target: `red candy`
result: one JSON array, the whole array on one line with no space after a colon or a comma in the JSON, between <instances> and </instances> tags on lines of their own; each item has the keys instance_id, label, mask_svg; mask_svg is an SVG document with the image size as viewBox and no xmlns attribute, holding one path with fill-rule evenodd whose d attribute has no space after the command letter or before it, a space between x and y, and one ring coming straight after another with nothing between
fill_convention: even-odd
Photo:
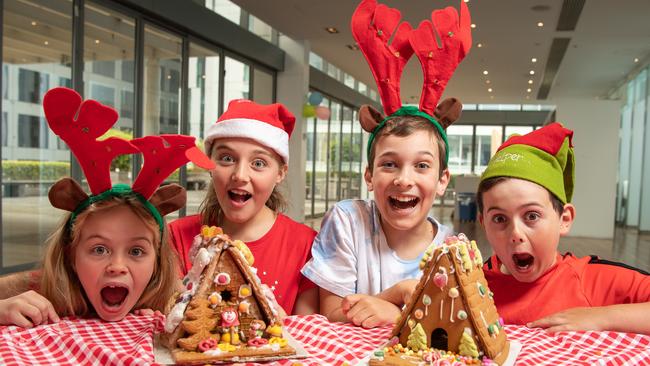
<instances>
[{"instance_id":1,"label":"red candy","mask_svg":"<svg viewBox=\"0 0 650 366\"><path fill-rule=\"evenodd\" d=\"M201 341L198 345L199 351L204 352L217 347L217 340L213 338L209 338Z\"/></svg>"},{"instance_id":2,"label":"red candy","mask_svg":"<svg viewBox=\"0 0 650 366\"><path fill-rule=\"evenodd\" d=\"M250 339L247 343L248 346L257 347L259 347L268 344L268 340L264 338L252 338L254 339Z\"/></svg>"}]
</instances>

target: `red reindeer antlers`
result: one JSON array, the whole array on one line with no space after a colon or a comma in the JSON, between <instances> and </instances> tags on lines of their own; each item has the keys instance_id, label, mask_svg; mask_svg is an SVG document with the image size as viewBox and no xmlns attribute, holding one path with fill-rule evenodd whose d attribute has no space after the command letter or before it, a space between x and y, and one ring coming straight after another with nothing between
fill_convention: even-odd
<instances>
[{"instance_id":1,"label":"red reindeer antlers","mask_svg":"<svg viewBox=\"0 0 650 366\"><path fill-rule=\"evenodd\" d=\"M458 65L466 55L471 47L471 21L469 11L465 2L461 1L460 10L460 23L456 8L448 7L443 10L433 10L432 15L432 22L428 20L423 21L416 30L412 31L409 38L410 43L421 64L424 76L423 90L420 101L420 110L433 115L439 100L448 82ZM434 25L442 44L438 47L434 32Z\"/></svg>"},{"instance_id":2,"label":"red reindeer antlers","mask_svg":"<svg viewBox=\"0 0 650 366\"><path fill-rule=\"evenodd\" d=\"M79 161L88 182L91 192L95 195L111 188L110 171L111 161L118 155L135 153L139 150L128 141L113 137L100 141L95 140L112 127L118 118L117 112L113 109L93 100L82 101L81 96L73 90L66 88L56 88L47 92L43 101L43 105L47 121L50 127L61 139L65 141Z\"/></svg>"},{"instance_id":3,"label":"red reindeer antlers","mask_svg":"<svg viewBox=\"0 0 650 366\"><path fill-rule=\"evenodd\" d=\"M112 127L119 117L114 109L92 100L83 101L80 95L72 89L64 88L56 88L47 92L43 101L46 118L51 129L67 143L81 165L93 195L97 195L111 188L110 171L110 163L118 155L142 152L144 156L144 164L131 189L141 194L145 199L149 199L158 187L174 170L190 161L205 169L213 169L215 165L203 152L195 146L194 137L179 135L148 136L129 141L114 137L101 141L96 140Z\"/></svg>"},{"instance_id":4,"label":"red reindeer antlers","mask_svg":"<svg viewBox=\"0 0 650 366\"><path fill-rule=\"evenodd\" d=\"M390 115L402 106L400 95L400 81L403 69L413 52L408 40L411 29L410 24L405 22L400 24L401 14L399 10L390 8L384 5L377 5L376 0L363 0L359 5L352 16L351 25L352 32L355 39L369 64L377 85L385 112ZM387 44L397 27L397 31L391 45Z\"/></svg>"},{"instance_id":5,"label":"red reindeer antlers","mask_svg":"<svg viewBox=\"0 0 650 366\"><path fill-rule=\"evenodd\" d=\"M471 44L470 14L466 4L462 0L460 7L460 20L454 7L432 11L432 21L426 20L414 31L407 22L399 24L401 15L399 10L390 8L384 5L377 5L376 0L362 0L352 16L351 27L353 35L369 64L377 85L385 112L390 115L402 106L400 95L400 80L403 70L411 55L415 52L421 64L424 75L424 82L420 105L420 110L432 115L448 81L459 63L469 51ZM392 44L387 43L397 27ZM441 40L441 45L437 45L435 30Z\"/></svg>"}]
</instances>

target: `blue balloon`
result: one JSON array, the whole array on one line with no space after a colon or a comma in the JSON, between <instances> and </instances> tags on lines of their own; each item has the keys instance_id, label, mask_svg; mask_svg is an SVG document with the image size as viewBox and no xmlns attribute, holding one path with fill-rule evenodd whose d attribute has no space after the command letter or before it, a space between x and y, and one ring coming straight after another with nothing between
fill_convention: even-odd
<instances>
[{"instance_id":1,"label":"blue balloon","mask_svg":"<svg viewBox=\"0 0 650 366\"><path fill-rule=\"evenodd\" d=\"M319 106L323 99L323 95L320 92L314 91L310 93L308 100L310 105L315 106Z\"/></svg>"}]
</instances>

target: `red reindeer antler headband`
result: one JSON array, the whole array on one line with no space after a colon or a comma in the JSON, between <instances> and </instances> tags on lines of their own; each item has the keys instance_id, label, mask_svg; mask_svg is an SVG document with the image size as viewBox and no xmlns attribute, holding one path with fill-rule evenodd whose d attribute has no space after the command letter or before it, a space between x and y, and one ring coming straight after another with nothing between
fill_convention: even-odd
<instances>
[{"instance_id":1,"label":"red reindeer antler headband","mask_svg":"<svg viewBox=\"0 0 650 366\"><path fill-rule=\"evenodd\" d=\"M163 230L162 216L174 211L183 206L186 200L185 190L181 186L172 184L157 188L174 170L190 161L206 169L214 169L214 163L195 146L193 137L178 135L149 136L128 141L120 138L112 137L101 141L96 140L113 126L118 118L117 112L112 108L93 100L82 101L81 97L76 91L66 88L55 88L45 94L43 104L45 115L51 130L67 143L73 153L77 158L87 179L92 195L88 196L75 180L65 177L52 186L49 193L49 199L53 206L73 213L70 220L71 225L76 216L94 202L101 201L113 196L122 196L133 194L146 206ZM123 184L111 185L110 174L110 162L118 155L142 152L144 156L144 164L132 188Z\"/></svg>"},{"instance_id":2,"label":"red reindeer antler headband","mask_svg":"<svg viewBox=\"0 0 650 366\"><path fill-rule=\"evenodd\" d=\"M396 116L411 115L423 117L435 125L445 142L448 159L448 149L445 129L459 117L462 107L456 99L449 99L437 104L448 82L456 68L469 51L471 44L470 14L466 4L460 1L460 20L456 8L450 7L432 12L432 21L424 20L415 31L406 21L400 24L401 14L397 9L390 8L383 4L377 5L376 0L363 0L354 12L351 22L352 33L370 67L377 85L386 117L369 106L361 106L359 117L363 128L371 134L368 145L368 153L375 136L384 126L387 120ZM424 82L419 108L402 106L400 95L400 80L404 67L414 52L418 58L424 74ZM440 46L436 40L435 31L441 40ZM391 37L393 41L389 44Z\"/></svg>"}]
</instances>

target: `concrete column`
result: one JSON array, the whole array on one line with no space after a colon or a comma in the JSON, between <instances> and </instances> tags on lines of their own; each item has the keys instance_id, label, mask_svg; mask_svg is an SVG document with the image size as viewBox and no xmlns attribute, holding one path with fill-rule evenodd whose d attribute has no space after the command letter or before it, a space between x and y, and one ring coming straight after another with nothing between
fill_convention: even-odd
<instances>
[{"instance_id":1,"label":"concrete column","mask_svg":"<svg viewBox=\"0 0 650 366\"><path fill-rule=\"evenodd\" d=\"M621 101L607 101L588 99L568 99L564 98L556 101L557 109L557 121L563 123L568 128L574 131L574 138L576 169L576 179L572 203L576 206L576 219L570 233L571 236L600 238L613 238L615 221L616 183L618 168L618 141Z\"/></svg>"},{"instance_id":2,"label":"concrete column","mask_svg":"<svg viewBox=\"0 0 650 366\"><path fill-rule=\"evenodd\" d=\"M296 41L282 34L279 39L279 46L286 52L284 71L277 74L277 102L283 103L296 117L296 125L290 140L290 158L288 174L283 185L285 196L289 204L287 215L299 222L304 221L305 191L306 176L305 172L306 156L306 139L307 121L302 116L302 108L309 89L309 62L310 44L305 41Z\"/></svg>"}]
</instances>

